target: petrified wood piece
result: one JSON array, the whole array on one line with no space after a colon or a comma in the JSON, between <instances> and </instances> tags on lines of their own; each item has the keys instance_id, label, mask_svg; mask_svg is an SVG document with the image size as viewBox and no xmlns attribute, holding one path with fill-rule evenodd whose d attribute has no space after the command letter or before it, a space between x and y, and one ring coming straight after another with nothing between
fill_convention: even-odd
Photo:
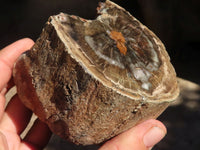
<instances>
[{"instance_id":1,"label":"petrified wood piece","mask_svg":"<svg viewBox=\"0 0 200 150\"><path fill-rule=\"evenodd\" d=\"M146 27L122 8L107 0L105 3L100 3L98 10L99 15L96 20L86 20L79 17L61 13L61 14L50 17L43 30L39 38L31 50L23 54L18 60L14 69L14 78L19 96L25 105L33 111L42 120L47 123L53 132L75 143L84 145L100 143L128 129L142 121L151 118L156 118L168 105L172 101L178 96L179 91L177 86L176 75L164 46L160 40Z\"/></svg>"}]
</instances>

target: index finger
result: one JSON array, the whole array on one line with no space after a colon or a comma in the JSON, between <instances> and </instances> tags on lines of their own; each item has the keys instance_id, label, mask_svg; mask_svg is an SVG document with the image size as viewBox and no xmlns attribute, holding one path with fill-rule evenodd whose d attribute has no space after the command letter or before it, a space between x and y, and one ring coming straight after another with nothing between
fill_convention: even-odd
<instances>
[{"instance_id":1,"label":"index finger","mask_svg":"<svg viewBox=\"0 0 200 150\"><path fill-rule=\"evenodd\" d=\"M31 39L27 38L25 38L20 40L19 40L2 49L0 52L0 85L0 91L5 87L7 82L9 81L11 77L12 71L13 66L18 57L25 51L30 49L33 45L34 43Z\"/></svg>"}]
</instances>

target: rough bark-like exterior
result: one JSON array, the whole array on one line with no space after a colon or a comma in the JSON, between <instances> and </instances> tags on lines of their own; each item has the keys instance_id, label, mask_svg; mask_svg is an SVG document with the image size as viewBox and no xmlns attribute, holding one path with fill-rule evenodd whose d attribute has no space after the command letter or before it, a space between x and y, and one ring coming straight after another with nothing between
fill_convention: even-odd
<instances>
[{"instance_id":1,"label":"rough bark-like exterior","mask_svg":"<svg viewBox=\"0 0 200 150\"><path fill-rule=\"evenodd\" d=\"M124 89L117 87L114 83L106 85L101 77L97 76L102 72L95 72L91 73L90 64L87 66L71 53L71 50L78 50L85 47L83 46L75 34L71 34L70 28L66 27L70 31L66 30L66 38L65 38L58 34L61 29L57 29L55 25L52 21L55 17L50 17L40 37L31 50L23 54L16 63L14 71L14 78L19 96L23 103L34 112L43 121L47 123L53 132L68 140L77 144L82 144L84 145L100 143L128 129L142 121L151 118L156 118L164 111L169 104L178 94L178 89L174 70L169 61L169 59L165 49L161 49L158 55L159 56L160 64L159 71L153 71L154 76L150 79L153 89L149 90L145 89L136 90L135 93L128 92ZM122 51L126 49L123 46L124 43L117 43L118 48ZM160 42L154 34L145 28L150 35L154 37ZM147 81L141 80L139 81L135 80L138 82L138 86ZM121 42L113 36L112 38L114 42ZM155 80L153 77L159 75L161 76ZM162 90L162 86L166 86L164 91ZM106 2L115 6L115 5L108 1ZM61 18L62 22L67 18ZM158 82L158 81L162 82L161 87ZM161 48L163 48L162 42L157 45L161 44ZM82 19L81 22L88 22ZM161 89L159 94L159 92L158 86ZM69 42L68 38L72 38ZM118 45L122 44L122 48ZM80 45L77 49L76 45ZM83 54L80 50L79 54ZM64 15L62 13L60 17ZM77 42L79 44L73 44ZM125 51L123 53L125 56Z\"/></svg>"}]
</instances>

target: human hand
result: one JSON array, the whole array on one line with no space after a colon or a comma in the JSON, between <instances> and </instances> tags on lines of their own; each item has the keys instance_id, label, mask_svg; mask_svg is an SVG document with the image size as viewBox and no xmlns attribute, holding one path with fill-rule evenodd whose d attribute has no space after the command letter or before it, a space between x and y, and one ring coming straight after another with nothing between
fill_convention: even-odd
<instances>
[{"instance_id":1,"label":"human hand","mask_svg":"<svg viewBox=\"0 0 200 150\"><path fill-rule=\"evenodd\" d=\"M5 95L10 88L14 86L12 79L12 71L13 65L17 58L25 51L31 48L34 43L31 39L26 38L18 41L6 47L0 51L0 150L38 150L43 148L48 142L51 135L49 128L45 124L38 120L36 120L34 124L30 130L27 134L24 139L20 139L20 134L24 131L30 120L32 112L23 105L19 99L18 95L13 96L11 100L4 110L5 104Z\"/></svg>"},{"instance_id":2,"label":"human hand","mask_svg":"<svg viewBox=\"0 0 200 150\"><path fill-rule=\"evenodd\" d=\"M156 144L165 136L166 132L166 128L160 121L152 119L151 119L141 123L134 127L126 131L107 142L98 150L149 150Z\"/></svg>"}]
</instances>

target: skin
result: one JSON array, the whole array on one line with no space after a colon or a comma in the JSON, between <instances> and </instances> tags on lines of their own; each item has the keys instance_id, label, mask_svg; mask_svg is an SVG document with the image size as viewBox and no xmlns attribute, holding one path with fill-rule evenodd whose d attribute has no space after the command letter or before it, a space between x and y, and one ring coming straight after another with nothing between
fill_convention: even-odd
<instances>
[{"instance_id":1,"label":"skin","mask_svg":"<svg viewBox=\"0 0 200 150\"><path fill-rule=\"evenodd\" d=\"M30 120L32 112L23 105L20 100L17 94L11 99L6 108L5 107L5 95L14 85L12 78L12 72L13 66L18 57L24 52L31 48L34 43L31 39L26 38L15 42L8 46L4 48L0 51L0 150L39 150L44 148L48 142L51 136L51 132L46 124L42 123L40 120L36 120L32 127L23 140L20 138L20 134L23 132ZM135 149L140 150L146 150L150 149L164 137L166 133L166 129L164 125L158 120L150 119L136 126L108 141L99 149L102 150L131 150ZM150 130L154 128L156 130Z\"/></svg>"}]
</instances>

